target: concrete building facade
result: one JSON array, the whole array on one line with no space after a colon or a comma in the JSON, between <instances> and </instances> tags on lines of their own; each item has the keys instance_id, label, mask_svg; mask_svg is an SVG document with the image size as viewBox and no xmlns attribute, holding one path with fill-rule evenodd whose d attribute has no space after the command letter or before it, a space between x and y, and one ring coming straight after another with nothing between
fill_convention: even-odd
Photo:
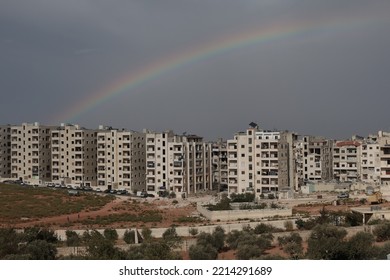
<instances>
[{"instance_id":1,"label":"concrete building facade","mask_svg":"<svg viewBox=\"0 0 390 280\"><path fill-rule=\"evenodd\" d=\"M333 156L333 178L340 182L355 182L360 180L361 160L361 142L354 140L348 140L346 141L335 141L333 144L333 148L332 152Z\"/></svg>"},{"instance_id":2,"label":"concrete building facade","mask_svg":"<svg viewBox=\"0 0 390 280\"><path fill-rule=\"evenodd\" d=\"M24 123L21 125L11 126L11 177L14 179L21 180L33 184L43 184L43 183L51 180L51 147L50 149L51 141L51 131L54 127L41 125L38 123Z\"/></svg>"},{"instance_id":3,"label":"concrete building facade","mask_svg":"<svg viewBox=\"0 0 390 280\"><path fill-rule=\"evenodd\" d=\"M280 132L276 131L265 131L261 130L256 126L252 126L244 132L235 133L234 139L227 140L228 168L228 193L235 193L254 192L257 194L273 192L276 193L278 190L278 166L279 162L278 153L278 143L280 136Z\"/></svg>"},{"instance_id":4,"label":"concrete building facade","mask_svg":"<svg viewBox=\"0 0 390 280\"><path fill-rule=\"evenodd\" d=\"M97 146L96 142L97 130L86 129L78 125L66 124L61 124L61 126L56 128L51 131L51 159L52 163L51 168L51 182L58 183L64 185L69 185L81 187L84 186L95 186L97 181Z\"/></svg>"},{"instance_id":5,"label":"concrete building facade","mask_svg":"<svg viewBox=\"0 0 390 280\"><path fill-rule=\"evenodd\" d=\"M383 185L390 185L390 132L387 132L379 131L378 134L379 153L380 161L380 183Z\"/></svg>"},{"instance_id":6,"label":"concrete building facade","mask_svg":"<svg viewBox=\"0 0 390 280\"><path fill-rule=\"evenodd\" d=\"M332 168L332 141L326 139L322 137L310 136L303 136L297 145L298 146L297 153L298 168L299 180L300 184L304 184L307 182L317 182L322 180L324 181L333 179Z\"/></svg>"},{"instance_id":7,"label":"concrete building facade","mask_svg":"<svg viewBox=\"0 0 390 280\"><path fill-rule=\"evenodd\" d=\"M213 190L226 191L228 188L228 170L227 147L227 142L221 139L220 139L212 144L212 154L213 176Z\"/></svg>"},{"instance_id":8,"label":"concrete building facade","mask_svg":"<svg viewBox=\"0 0 390 280\"><path fill-rule=\"evenodd\" d=\"M361 161L360 178L362 182L370 183L375 185L380 184L381 167L380 158L379 153L380 153L379 149L379 145L377 139L377 135L372 135L363 140L362 144L360 147Z\"/></svg>"},{"instance_id":9,"label":"concrete building facade","mask_svg":"<svg viewBox=\"0 0 390 280\"><path fill-rule=\"evenodd\" d=\"M97 133L97 186L104 189L122 189L131 192L145 189L145 136L143 133L133 132L109 128L100 127L99 131Z\"/></svg>"},{"instance_id":10,"label":"concrete building facade","mask_svg":"<svg viewBox=\"0 0 390 280\"><path fill-rule=\"evenodd\" d=\"M278 144L278 156L279 160L278 169L278 183L280 188L289 188L292 190L298 190L297 164L296 155L296 146L298 138L298 135L292 132L284 131L280 133L280 138Z\"/></svg>"},{"instance_id":11,"label":"concrete building facade","mask_svg":"<svg viewBox=\"0 0 390 280\"><path fill-rule=\"evenodd\" d=\"M11 177L11 126L9 125L3 125L5 126L0 126L0 178L3 179L10 179Z\"/></svg>"},{"instance_id":12,"label":"concrete building facade","mask_svg":"<svg viewBox=\"0 0 390 280\"><path fill-rule=\"evenodd\" d=\"M201 137L190 135L176 135L171 131L167 131L160 133L146 131L146 191L151 192L156 192L165 191L179 193L192 194L204 190L210 190L212 185L211 143L205 143Z\"/></svg>"}]
</instances>

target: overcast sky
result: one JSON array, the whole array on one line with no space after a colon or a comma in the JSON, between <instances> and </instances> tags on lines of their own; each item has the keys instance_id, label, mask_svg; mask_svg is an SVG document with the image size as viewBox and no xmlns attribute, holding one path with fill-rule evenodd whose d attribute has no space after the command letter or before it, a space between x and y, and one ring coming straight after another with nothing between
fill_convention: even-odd
<instances>
[{"instance_id":1,"label":"overcast sky","mask_svg":"<svg viewBox=\"0 0 390 280\"><path fill-rule=\"evenodd\" d=\"M364 136L381 130L390 131L390 0L135 0L0 0L0 124L17 124L37 121L43 124L57 125L61 122L72 122L94 129L100 124L135 130L146 128L158 131L172 129L179 134L183 132L197 134L209 140L232 138L234 133L245 130L250 122L256 122L263 128L295 131L300 134L309 134L341 139L357 134ZM168 70L76 116L58 119L84 100L90 98L119 79L139 74L145 67L152 67L160 61L203 48L227 38L237 38L242 34L274 28L276 33L290 26L305 29L301 32L261 41L222 51L194 61L190 59L179 67Z\"/></svg>"}]
</instances>

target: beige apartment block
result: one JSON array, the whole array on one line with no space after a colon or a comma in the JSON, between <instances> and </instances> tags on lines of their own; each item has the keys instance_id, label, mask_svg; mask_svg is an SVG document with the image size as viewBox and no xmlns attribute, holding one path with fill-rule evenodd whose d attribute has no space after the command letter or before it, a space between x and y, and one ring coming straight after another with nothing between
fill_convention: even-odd
<instances>
[{"instance_id":1,"label":"beige apartment block","mask_svg":"<svg viewBox=\"0 0 390 280\"><path fill-rule=\"evenodd\" d=\"M0 179L2 180L11 178L11 126L9 125L2 125L4 126L0 126Z\"/></svg>"},{"instance_id":2,"label":"beige apartment block","mask_svg":"<svg viewBox=\"0 0 390 280\"><path fill-rule=\"evenodd\" d=\"M297 145L297 152L300 153L296 155L297 159L298 169L299 183L300 185L305 184L310 181L311 182L316 182L329 180L333 179L332 168L332 141L326 139L322 137L312 136L303 136Z\"/></svg>"},{"instance_id":3,"label":"beige apartment block","mask_svg":"<svg viewBox=\"0 0 390 280\"><path fill-rule=\"evenodd\" d=\"M380 154L379 143L378 145L377 135L373 136L371 135L363 141L360 147L361 161L360 178L363 182L375 184L375 185L380 183L381 167Z\"/></svg>"},{"instance_id":4,"label":"beige apartment block","mask_svg":"<svg viewBox=\"0 0 390 280\"><path fill-rule=\"evenodd\" d=\"M340 182L355 182L360 180L361 160L361 142L354 140L347 140L343 141L335 141L333 144L333 178Z\"/></svg>"},{"instance_id":5,"label":"beige apartment block","mask_svg":"<svg viewBox=\"0 0 390 280\"><path fill-rule=\"evenodd\" d=\"M212 148L213 182L213 190L224 191L228 189L228 171L227 148L227 142L221 139L220 139L212 144Z\"/></svg>"},{"instance_id":6,"label":"beige apartment block","mask_svg":"<svg viewBox=\"0 0 390 280\"><path fill-rule=\"evenodd\" d=\"M278 142L280 138L280 132L276 131L267 131L259 130L257 126L253 126L244 132L235 133L234 139L227 140L228 160L228 189L229 193L234 193L255 192L256 194L267 193L277 193L279 188L278 179L279 162L278 151Z\"/></svg>"},{"instance_id":7,"label":"beige apartment block","mask_svg":"<svg viewBox=\"0 0 390 280\"><path fill-rule=\"evenodd\" d=\"M49 126L44 126L37 123L23 123L22 125L12 126L11 129L11 178L22 180L31 184L42 184L45 182L50 181L51 177L51 151L50 146L51 130L55 127Z\"/></svg>"},{"instance_id":8,"label":"beige apartment block","mask_svg":"<svg viewBox=\"0 0 390 280\"><path fill-rule=\"evenodd\" d=\"M186 194L193 194L202 191L212 190L212 151L211 153L212 143L203 142L203 138L195 135L189 135L184 137L185 143L185 172L187 181L186 185L184 189Z\"/></svg>"},{"instance_id":9,"label":"beige apartment block","mask_svg":"<svg viewBox=\"0 0 390 280\"><path fill-rule=\"evenodd\" d=\"M78 187L87 186L96 186L96 176L97 160L96 137L98 131L84 128L78 125L68 124L61 124L61 126L56 128L51 131L51 156L52 160L51 171L51 182L58 183L64 185L70 185Z\"/></svg>"},{"instance_id":10,"label":"beige apartment block","mask_svg":"<svg viewBox=\"0 0 390 280\"><path fill-rule=\"evenodd\" d=\"M383 185L390 185L390 132L387 132L379 131L378 134L379 151L380 163L380 183Z\"/></svg>"},{"instance_id":11,"label":"beige apartment block","mask_svg":"<svg viewBox=\"0 0 390 280\"><path fill-rule=\"evenodd\" d=\"M97 186L102 189L116 189L126 190L130 192L134 192L145 189L145 134L137 132L100 127L100 130L97 134Z\"/></svg>"},{"instance_id":12,"label":"beige apartment block","mask_svg":"<svg viewBox=\"0 0 390 280\"><path fill-rule=\"evenodd\" d=\"M211 151L211 144L203 142L203 138L192 135L176 135L171 131L167 131L160 133L153 132L145 130L146 136L146 191L157 193L163 191L174 192L178 194L181 193L186 195L195 193L203 190L207 190L211 189L212 181Z\"/></svg>"}]
</instances>

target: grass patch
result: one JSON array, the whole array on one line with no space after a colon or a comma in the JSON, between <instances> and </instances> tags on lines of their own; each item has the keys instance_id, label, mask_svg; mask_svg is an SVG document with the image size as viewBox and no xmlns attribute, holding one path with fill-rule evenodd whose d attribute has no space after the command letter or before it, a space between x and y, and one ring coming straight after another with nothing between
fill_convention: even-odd
<instances>
[{"instance_id":1,"label":"grass patch","mask_svg":"<svg viewBox=\"0 0 390 280\"><path fill-rule=\"evenodd\" d=\"M78 197L72 197L68 195L67 190L62 190L42 188L35 188L11 185L0 184L0 194L1 198L0 209L0 219L9 222L18 221L22 218L38 218L55 216L75 213L88 210L96 210L100 209L115 198L108 196L101 196L90 193L83 193Z\"/></svg>"},{"instance_id":2,"label":"grass patch","mask_svg":"<svg viewBox=\"0 0 390 280\"><path fill-rule=\"evenodd\" d=\"M104 226L105 225L109 225L114 223L133 222L141 222L145 223L156 222L161 222L163 218L161 214L157 211L146 211L139 215L129 214L111 214L107 216L98 216L94 219L82 220L82 224L86 225L97 224Z\"/></svg>"}]
</instances>

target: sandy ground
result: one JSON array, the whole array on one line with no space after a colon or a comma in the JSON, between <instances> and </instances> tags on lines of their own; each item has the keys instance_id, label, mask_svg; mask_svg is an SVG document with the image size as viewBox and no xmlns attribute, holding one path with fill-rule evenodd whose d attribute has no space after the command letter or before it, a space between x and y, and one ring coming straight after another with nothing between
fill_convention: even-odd
<instances>
[{"instance_id":1,"label":"sandy ground","mask_svg":"<svg viewBox=\"0 0 390 280\"><path fill-rule=\"evenodd\" d=\"M168 227L176 223L177 218L182 217L191 216L196 210L196 205L189 202L183 201L175 205L172 203L173 199L160 199L152 198L142 199L117 196L117 199L107 204L101 209L94 211L82 211L78 213L42 218L31 220L24 220L19 223L13 224L14 227L19 228L31 227L36 225L43 226L55 229L76 229L95 228L103 228L99 225L90 225L86 226L81 223L85 220L89 220L94 219L99 216L102 217L112 214L123 214L142 215L143 212L148 211L157 211L161 214L163 218L161 222L146 223L140 222L121 222L107 226L112 228L141 227L139 226L158 227ZM180 223L180 225L188 225L185 223Z\"/></svg>"}]
</instances>

